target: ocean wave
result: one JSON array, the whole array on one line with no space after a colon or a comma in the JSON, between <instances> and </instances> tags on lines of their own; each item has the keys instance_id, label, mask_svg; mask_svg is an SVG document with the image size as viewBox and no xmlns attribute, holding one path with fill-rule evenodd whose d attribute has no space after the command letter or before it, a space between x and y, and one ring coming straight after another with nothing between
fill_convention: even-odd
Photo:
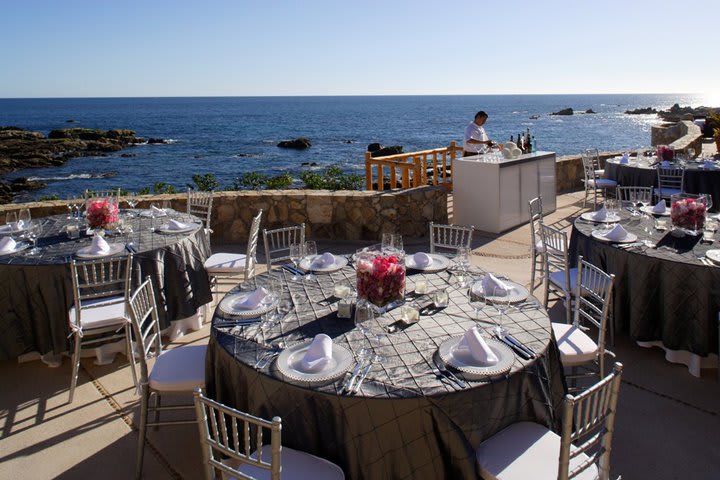
<instances>
[{"instance_id":1,"label":"ocean wave","mask_svg":"<svg viewBox=\"0 0 720 480\"><path fill-rule=\"evenodd\" d=\"M72 174L65 176L48 176L50 177L34 176L28 177L28 181L62 181L82 179L106 178L114 176L118 173L116 172L105 172L103 173L88 173Z\"/></svg>"}]
</instances>

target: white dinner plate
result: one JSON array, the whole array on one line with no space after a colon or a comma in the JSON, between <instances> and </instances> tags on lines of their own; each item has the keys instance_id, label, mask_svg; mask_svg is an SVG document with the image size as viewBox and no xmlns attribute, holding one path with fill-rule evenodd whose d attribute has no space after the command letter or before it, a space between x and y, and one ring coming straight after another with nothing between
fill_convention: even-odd
<instances>
[{"instance_id":1,"label":"white dinner plate","mask_svg":"<svg viewBox=\"0 0 720 480\"><path fill-rule=\"evenodd\" d=\"M613 213L611 214L609 213L605 219L601 220L596 220L593 216L595 212L586 212L581 215L582 219L590 222L603 223L615 223L621 220L617 214Z\"/></svg>"},{"instance_id":2,"label":"white dinner plate","mask_svg":"<svg viewBox=\"0 0 720 480\"><path fill-rule=\"evenodd\" d=\"M707 251L706 250L705 256L714 263L716 264L720 264L720 250L716 249L711 249Z\"/></svg>"},{"instance_id":3,"label":"white dinner plate","mask_svg":"<svg viewBox=\"0 0 720 480\"><path fill-rule=\"evenodd\" d=\"M0 256L2 256L11 255L27 249L30 245L29 243L21 242L17 242L14 249L9 251L1 252L0 250Z\"/></svg>"},{"instance_id":4,"label":"white dinner plate","mask_svg":"<svg viewBox=\"0 0 720 480\"><path fill-rule=\"evenodd\" d=\"M654 206L644 206L640 208L641 212L651 215L666 216L670 216L670 208L666 208L664 212L662 213L657 213L652 210Z\"/></svg>"},{"instance_id":5,"label":"white dinner plate","mask_svg":"<svg viewBox=\"0 0 720 480\"><path fill-rule=\"evenodd\" d=\"M482 279L475 282L471 287L471 294L482 299L486 298L491 302L501 302L516 303L524 301L529 297L529 291L524 286L506 279L501 279L502 282L510 288L508 295L501 297L490 295L486 295L483 289Z\"/></svg>"},{"instance_id":6,"label":"white dinner plate","mask_svg":"<svg viewBox=\"0 0 720 480\"><path fill-rule=\"evenodd\" d=\"M451 366L461 373L464 378L471 380L485 379L488 377L500 376L510 371L515 360L515 356L512 350L502 343L494 339L485 339L488 346L498 358L498 362L494 364L490 365L479 364L467 349L458 349L457 347L464 336L459 336L454 336L444 341L438 348L438 353L443 362Z\"/></svg>"},{"instance_id":7,"label":"white dinner plate","mask_svg":"<svg viewBox=\"0 0 720 480\"><path fill-rule=\"evenodd\" d=\"M243 318L258 318L262 315L271 311L276 308L276 302L266 303L261 303L256 309L247 309L239 306L253 291L243 292L228 295L223 298L218 306L221 311L226 314Z\"/></svg>"},{"instance_id":8,"label":"white dinner plate","mask_svg":"<svg viewBox=\"0 0 720 480\"><path fill-rule=\"evenodd\" d=\"M306 354L312 342L312 340L286 348L277 358L276 364L279 371L287 380L301 383L309 385L322 385L327 384L342 378L352 365L354 360L352 353L342 346L335 344L332 345L332 357L323 369L318 372L308 372L303 369L302 361Z\"/></svg>"},{"instance_id":9,"label":"white dinner plate","mask_svg":"<svg viewBox=\"0 0 720 480\"><path fill-rule=\"evenodd\" d=\"M190 232L194 230L198 227L198 224L190 224L187 228L179 229L171 229L168 224L163 224L155 229L156 232L162 234L179 234L186 233Z\"/></svg>"},{"instance_id":10,"label":"white dinner plate","mask_svg":"<svg viewBox=\"0 0 720 480\"><path fill-rule=\"evenodd\" d=\"M97 253L92 251L92 246L83 247L78 250L75 255L76 257L86 259L95 259L102 258L119 254L125 250L125 246L121 244L109 244L109 251L104 253Z\"/></svg>"},{"instance_id":11,"label":"white dinner plate","mask_svg":"<svg viewBox=\"0 0 720 480\"><path fill-rule=\"evenodd\" d=\"M143 209L137 214L141 217L147 218L151 218L167 216L167 214L165 211L159 212L149 209Z\"/></svg>"},{"instance_id":12,"label":"white dinner plate","mask_svg":"<svg viewBox=\"0 0 720 480\"><path fill-rule=\"evenodd\" d=\"M592 230L592 237L601 241L612 243L631 243L637 241L638 237L634 234L629 232L628 231L626 237L621 240L615 240L609 239L604 235L610 232L602 232L599 230Z\"/></svg>"},{"instance_id":13,"label":"white dinner plate","mask_svg":"<svg viewBox=\"0 0 720 480\"><path fill-rule=\"evenodd\" d=\"M413 255L409 255L405 257L405 264L407 268L428 272L438 272L447 269L450 264L450 259L443 255L427 253L427 254L431 259L431 263L424 266L418 266L415 262Z\"/></svg>"},{"instance_id":14,"label":"white dinner plate","mask_svg":"<svg viewBox=\"0 0 720 480\"><path fill-rule=\"evenodd\" d=\"M22 226L15 228L10 227L12 226L5 224L7 225L1 225L0 228L0 233L1 235L5 235L22 232L26 230L26 227Z\"/></svg>"},{"instance_id":15,"label":"white dinner plate","mask_svg":"<svg viewBox=\"0 0 720 480\"><path fill-rule=\"evenodd\" d=\"M313 272L320 273L329 273L337 271L341 269L347 265L348 259L344 256L338 256L334 255L334 264L326 266L317 268L312 268L312 262L317 256L310 257L306 257L301 260L298 265L302 270L308 271L312 270Z\"/></svg>"}]
</instances>

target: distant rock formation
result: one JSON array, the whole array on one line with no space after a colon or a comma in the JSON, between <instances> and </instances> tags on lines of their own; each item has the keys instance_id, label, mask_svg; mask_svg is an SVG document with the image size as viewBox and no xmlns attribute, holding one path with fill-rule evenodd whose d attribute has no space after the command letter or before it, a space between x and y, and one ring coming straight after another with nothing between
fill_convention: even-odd
<instances>
[{"instance_id":1,"label":"distant rock formation","mask_svg":"<svg viewBox=\"0 0 720 480\"><path fill-rule=\"evenodd\" d=\"M373 158L377 157L381 157L399 154L403 153L403 146L393 146L381 147L373 150L367 149L370 151ZM380 145L378 144L370 144L369 146Z\"/></svg>"},{"instance_id":2,"label":"distant rock formation","mask_svg":"<svg viewBox=\"0 0 720 480\"><path fill-rule=\"evenodd\" d=\"M541 117L538 115L531 115L529 118L529 119L534 120L538 119Z\"/></svg>"},{"instance_id":3,"label":"distant rock formation","mask_svg":"<svg viewBox=\"0 0 720 480\"><path fill-rule=\"evenodd\" d=\"M596 112L591 108L587 110L584 112L587 114L596 114Z\"/></svg>"},{"instance_id":4,"label":"distant rock formation","mask_svg":"<svg viewBox=\"0 0 720 480\"><path fill-rule=\"evenodd\" d=\"M631 115L642 114L656 114L657 110L655 108L649 107L645 107L647 108L639 108L632 110L627 110L623 113Z\"/></svg>"},{"instance_id":5,"label":"distant rock formation","mask_svg":"<svg viewBox=\"0 0 720 480\"><path fill-rule=\"evenodd\" d=\"M381 149L382 147L383 146L379 143L372 143L367 146L367 151L372 153L377 151Z\"/></svg>"},{"instance_id":6,"label":"distant rock formation","mask_svg":"<svg viewBox=\"0 0 720 480\"><path fill-rule=\"evenodd\" d=\"M555 115L564 116L573 115L574 113L573 109L571 108L567 108L560 110L561 111L551 113L550 115Z\"/></svg>"},{"instance_id":7,"label":"distant rock formation","mask_svg":"<svg viewBox=\"0 0 720 480\"><path fill-rule=\"evenodd\" d=\"M295 149L302 150L311 147L311 142L307 139L302 137L292 140L281 141L277 145L278 147L283 148Z\"/></svg>"}]
</instances>

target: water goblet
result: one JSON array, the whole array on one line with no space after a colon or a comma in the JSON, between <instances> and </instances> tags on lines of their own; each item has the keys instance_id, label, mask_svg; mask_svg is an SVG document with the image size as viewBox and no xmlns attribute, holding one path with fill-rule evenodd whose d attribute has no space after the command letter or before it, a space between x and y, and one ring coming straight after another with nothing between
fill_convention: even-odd
<instances>
[{"instance_id":1,"label":"water goblet","mask_svg":"<svg viewBox=\"0 0 720 480\"><path fill-rule=\"evenodd\" d=\"M503 325L503 318L510 305L507 289L499 286L494 288L493 289L493 295L492 302L499 314L496 326L493 331L498 337L503 337L507 334L507 330Z\"/></svg>"},{"instance_id":2,"label":"water goblet","mask_svg":"<svg viewBox=\"0 0 720 480\"><path fill-rule=\"evenodd\" d=\"M135 216L134 211L135 208L138 202L138 199L135 193L131 192L128 192L127 196L125 197L125 201L128 205L132 211L128 214L131 218Z\"/></svg>"},{"instance_id":3,"label":"water goblet","mask_svg":"<svg viewBox=\"0 0 720 480\"><path fill-rule=\"evenodd\" d=\"M362 299L357 302L355 310L354 322L357 329L366 339L371 330L372 323L374 322L375 316L374 306L367 301Z\"/></svg>"},{"instance_id":4,"label":"water goblet","mask_svg":"<svg viewBox=\"0 0 720 480\"><path fill-rule=\"evenodd\" d=\"M687 148L687 155L689 160L691 160L695 158L695 149L691 147Z\"/></svg>"},{"instance_id":5,"label":"water goblet","mask_svg":"<svg viewBox=\"0 0 720 480\"><path fill-rule=\"evenodd\" d=\"M468 288L467 292L469 304L473 309L474 315L474 320L479 323L481 311L485 308L486 304L486 297L483 293L483 297L473 293L472 288Z\"/></svg>"},{"instance_id":6,"label":"water goblet","mask_svg":"<svg viewBox=\"0 0 720 480\"><path fill-rule=\"evenodd\" d=\"M304 257L308 259L308 264L311 264L313 259L317 256L317 245L315 241L306 241L304 247ZM311 269L308 269L308 273L305 275L305 279L309 281L313 280L317 277L313 273Z\"/></svg>"},{"instance_id":7,"label":"water goblet","mask_svg":"<svg viewBox=\"0 0 720 480\"><path fill-rule=\"evenodd\" d=\"M18 221L24 226L26 226L30 224L31 220L31 213L29 209L27 208L22 208L24 209L20 209L18 216Z\"/></svg>"},{"instance_id":8,"label":"water goblet","mask_svg":"<svg viewBox=\"0 0 720 480\"><path fill-rule=\"evenodd\" d=\"M459 287L466 287L468 284L468 270L470 263L470 252L469 248L465 247L458 247L456 256L455 261L461 272L461 276L459 280Z\"/></svg>"},{"instance_id":9,"label":"water goblet","mask_svg":"<svg viewBox=\"0 0 720 480\"><path fill-rule=\"evenodd\" d=\"M32 243L32 248L25 253L28 255L33 256L39 254L40 250L37 246L37 239L39 235L40 231L39 225L34 222L30 222L26 224L25 238L29 239Z\"/></svg>"},{"instance_id":10,"label":"water goblet","mask_svg":"<svg viewBox=\"0 0 720 480\"><path fill-rule=\"evenodd\" d=\"M8 225L11 231L16 229L17 227L18 219L17 212L13 211L11 211L6 213L5 220L6 225Z\"/></svg>"},{"instance_id":11,"label":"water goblet","mask_svg":"<svg viewBox=\"0 0 720 480\"><path fill-rule=\"evenodd\" d=\"M299 263L303 256L304 248L304 244L291 244L289 248L289 257L291 261L292 261L296 271L297 271L299 267ZM290 280L297 282L302 278L297 274L299 273L294 273Z\"/></svg>"},{"instance_id":12,"label":"water goblet","mask_svg":"<svg viewBox=\"0 0 720 480\"><path fill-rule=\"evenodd\" d=\"M383 233L382 236L381 244L381 248L382 252L388 252L392 250L393 246L393 236L395 236L391 233Z\"/></svg>"}]
</instances>

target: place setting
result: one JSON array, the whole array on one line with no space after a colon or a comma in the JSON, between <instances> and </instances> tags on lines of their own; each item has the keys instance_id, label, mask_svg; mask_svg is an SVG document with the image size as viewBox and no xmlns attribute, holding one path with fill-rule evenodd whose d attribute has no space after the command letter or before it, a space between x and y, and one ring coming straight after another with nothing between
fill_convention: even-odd
<instances>
[{"instance_id":1,"label":"place setting","mask_svg":"<svg viewBox=\"0 0 720 480\"><path fill-rule=\"evenodd\" d=\"M301 259L298 265L298 268L306 272L311 272L323 274L335 272L340 270L348 264L348 259L344 256L335 255L329 252L324 253L319 255L307 256Z\"/></svg>"},{"instance_id":2,"label":"place setting","mask_svg":"<svg viewBox=\"0 0 720 480\"><path fill-rule=\"evenodd\" d=\"M19 242L9 236L0 238L0 256L10 255L21 252L29 248L30 244L26 242Z\"/></svg>"},{"instance_id":3,"label":"place setting","mask_svg":"<svg viewBox=\"0 0 720 480\"><path fill-rule=\"evenodd\" d=\"M450 266L450 259L443 255L433 253L417 252L416 254L405 256L405 264L406 268L427 273L434 273L442 271L446 269Z\"/></svg>"},{"instance_id":4,"label":"place setting","mask_svg":"<svg viewBox=\"0 0 720 480\"><path fill-rule=\"evenodd\" d=\"M103 236L96 234L93 237L90 245L79 249L75 253L75 257L82 259L97 259L117 255L125 250L125 244L108 243Z\"/></svg>"},{"instance_id":5,"label":"place setting","mask_svg":"<svg viewBox=\"0 0 720 480\"><path fill-rule=\"evenodd\" d=\"M594 212L587 212L580 215L581 219L587 222L594 223L616 223L620 221L620 216L615 212L609 209L604 205L600 209ZM606 201L605 203L610 203Z\"/></svg>"},{"instance_id":6,"label":"place setting","mask_svg":"<svg viewBox=\"0 0 720 480\"><path fill-rule=\"evenodd\" d=\"M662 216L670 216L671 212L667 205L665 201L661 199L657 204L653 205L644 205L640 207L640 211L644 213L649 215Z\"/></svg>"},{"instance_id":7,"label":"place setting","mask_svg":"<svg viewBox=\"0 0 720 480\"><path fill-rule=\"evenodd\" d=\"M618 223L610 229L598 229L591 232L592 237L598 240L608 243L628 244L637 242L638 238L636 234L627 231L622 225Z\"/></svg>"},{"instance_id":8,"label":"place setting","mask_svg":"<svg viewBox=\"0 0 720 480\"><path fill-rule=\"evenodd\" d=\"M234 293L226 295L221 301L218 306L219 311L228 316L233 317L232 325L256 323L260 321L262 316L276 309L278 301L277 296L269 290L264 287L260 287L253 290ZM224 324L217 324L214 326L224 326Z\"/></svg>"},{"instance_id":9,"label":"place setting","mask_svg":"<svg viewBox=\"0 0 720 480\"><path fill-rule=\"evenodd\" d=\"M193 231L201 225L197 223L185 223L171 218L168 222L154 228L153 231L156 233L170 235L175 234L188 233Z\"/></svg>"},{"instance_id":10,"label":"place setting","mask_svg":"<svg viewBox=\"0 0 720 480\"><path fill-rule=\"evenodd\" d=\"M343 377L352 366L354 358L352 353L344 347L335 343L328 335L320 333L311 340L287 347L277 357L275 364L280 374L288 381L310 386L319 386L331 383Z\"/></svg>"},{"instance_id":11,"label":"place setting","mask_svg":"<svg viewBox=\"0 0 720 480\"><path fill-rule=\"evenodd\" d=\"M510 348L499 340L492 338L485 339L478 326L473 326L462 335L453 336L442 342L438 348L437 354L443 363L450 366L466 380L488 380L502 376L510 371L515 360L515 356ZM435 363L442 375L449 376L452 381L454 373L435 360Z\"/></svg>"},{"instance_id":12,"label":"place setting","mask_svg":"<svg viewBox=\"0 0 720 480\"><path fill-rule=\"evenodd\" d=\"M503 303L514 304L523 302L528 299L530 294L527 288L522 285L507 279L499 277L492 273L487 273L471 285L469 292L471 299L476 298L492 303Z\"/></svg>"}]
</instances>

